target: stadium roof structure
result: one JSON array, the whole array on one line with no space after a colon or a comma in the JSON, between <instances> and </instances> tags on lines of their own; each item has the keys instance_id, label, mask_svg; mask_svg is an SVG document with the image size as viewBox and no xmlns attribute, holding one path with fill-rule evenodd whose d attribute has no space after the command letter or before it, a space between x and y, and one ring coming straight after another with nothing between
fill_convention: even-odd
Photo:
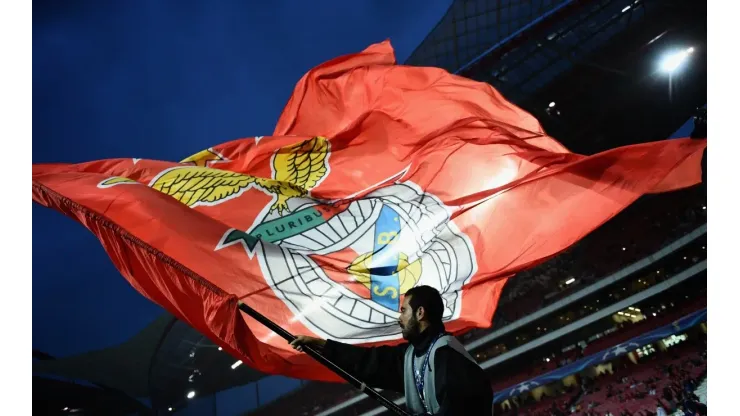
<instances>
[{"instance_id":1,"label":"stadium roof structure","mask_svg":"<svg viewBox=\"0 0 740 416\"><path fill-rule=\"evenodd\" d=\"M179 407L187 400L186 392L196 388L199 395L206 395L258 380L264 375L246 366L231 369L235 360L197 331L168 313L164 313L154 321L130 339L119 345L60 359L56 359L40 352L35 352L33 366L34 386L39 385L41 396L34 395L35 400L42 401L45 394L41 386L52 382L46 376L88 382L110 392L117 392L119 398L148 398L154 408ZM48 396L48 401L55 402L54 396Z\"/></svg>"},{"instance_id":2,"label":"stadium roof structure","mask_svg":"<svg viewBox=\"0 0 740 416\"><path fill-rule=\"evenodd\" d=\"M440 67L454 73L492 49L504 45L515 36L535 24L539 20L559 11L573 2L572 0L455 0L446 13L435 27L409 57L405 63L408 65Z\"/></svg>"},{"instance_id":3,"label":"stadium roof structure","mask_svg":"<svg viewBox=\"0 0 740 416\"><path fill-rule=\"evenodd\" d=\"M438 24L406 61L408 65L439 66L451 72L493 85L508 99L534 114L554 137L577 152L590 153L621 145L663 139L706 102L706 3L687 0L562 0L558 1L472 0L455 0ZM658 65L663 55L677 48L691 48L692 55L685 66L674 74L660 72Z\"/></svg>"}]
</instances>

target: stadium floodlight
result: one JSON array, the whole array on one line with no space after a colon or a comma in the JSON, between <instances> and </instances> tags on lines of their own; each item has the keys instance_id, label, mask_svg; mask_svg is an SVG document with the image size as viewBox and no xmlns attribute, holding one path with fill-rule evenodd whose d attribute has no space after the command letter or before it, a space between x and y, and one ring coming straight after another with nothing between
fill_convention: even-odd
<instances>
[{"instance_id":1,"label":"stadium floodlight","mask_svg":"<svg viewBox=\"0 0 740 416\"><path fill-rule=\"evenodd\" d=\"M187 398L190 399L194 398L195 396L195 391L189 391L187 394Z\"/></svg>"},{"instance_id":2,"label":"stadium floodlight","mask_svg":"<svg viewBox=\"0 0 740 416\"><path fill-rule=\"evenodd\" d=\"M674 73L677 69L683 65L691 54L694 52L694 48L692 47L679 51L673 51L665 55L662 59L660 63L660 69L664 72L670 74Z\"/></svg>"},{"instance_id":3,"label":"stadium floodlight","mask_svg":"<svg viewBox=\"0 0 740 416\"><path fill-rule=\"evenodd\" d=\"M242 364L242 362L240 359L238 362L237 360L234 364L233 363L231 367L232 369L236 369L238 367Z\"/></svg>"}]
</instances>

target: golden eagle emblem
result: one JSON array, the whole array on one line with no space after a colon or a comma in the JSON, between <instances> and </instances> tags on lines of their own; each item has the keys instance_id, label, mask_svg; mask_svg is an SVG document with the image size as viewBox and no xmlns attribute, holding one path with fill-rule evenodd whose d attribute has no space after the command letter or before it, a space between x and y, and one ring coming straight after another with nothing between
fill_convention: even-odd
<instances>
[{"instance_id":1,"label":"golden eagle emblem","mask_svg":"<svg viewBox=\"0 0 740 416\"><path fill-rule=\"evenodd\" d=\"M271 207L270 212L277 211L279 215L288 210L287 200L296 197L305 197L324 177L328 171L327 161L329 153L329 141L324 137L319 136L293 145L281 148L273 155L273 178L263 178L241 173L207 167L207 161L216 159L211 156L215 153L211 149L198 153L183 161L197 165L170 168L162 172L152 180L149 187L171 196L190 207L201 205L213 205L238 196L251 187L256 186L267 192L275 194L278 198ZM114 177L100 183L98 187L110 187L118 184L135 182L127 178Z\"/></svg>"}]
</instances>

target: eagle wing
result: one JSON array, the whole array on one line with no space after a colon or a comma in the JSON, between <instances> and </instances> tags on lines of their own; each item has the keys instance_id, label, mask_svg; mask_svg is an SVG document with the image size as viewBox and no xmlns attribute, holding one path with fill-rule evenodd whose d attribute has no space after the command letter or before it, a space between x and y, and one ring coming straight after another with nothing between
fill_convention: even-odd
<instances>
[{"instance_id":1,"label":"eagle wing","mask_svg":"<svg viewBox=\"0 0 740 416\"><path fill-rule=\"evenodd\" d=\"M250 175L205 167L189 166L174 168L166 171L157 177L150 186L154 189L164 193L191 207L201 204L215 203L239 195L246 190L255 182L256 178Z\"/></svg>"},{"instance_id":2,"label":"eagle wing","mask_svg":"<svg viewBox=\"0 0 740 416\"><path fill-rule=\"evenodd\" d=\"M292 188L299 188L304 196L317 185L327 172L327 157L329 153L329 141L324 137L317 136L311 139L290 146L284 147L278 150L273 159L274 175L274 179L279 182L287 182L293 185Z\"/></svg>"},{"instance_id":3,"label":"eagle wing","mask_svg":"<svg viewBox=\"0 0 740 416\"><path fill-rule=\"evenodd\" d=\"M216 151L211 148L208 148L190 156L180 161L180 163L186 164L192 164L196 166L206 167L213 162L223 161L227 160L223 156Z\"/></svg>"}]
</instances>

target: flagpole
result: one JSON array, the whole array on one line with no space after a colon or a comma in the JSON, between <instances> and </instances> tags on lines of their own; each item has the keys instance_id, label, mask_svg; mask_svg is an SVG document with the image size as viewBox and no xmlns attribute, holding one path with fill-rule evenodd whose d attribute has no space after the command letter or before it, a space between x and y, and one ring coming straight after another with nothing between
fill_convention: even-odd
<instances>
[{"instance_id":1,"label":"flagpole","mask_svg":"<svg viewBox=\"0 0 740 416\"><path fill-rule=\"evenodd\" d=\"M372 388L367 385L347 372L325 357L315 349L307 344L302 346L303 351L323 365L344 379L365 394L379 402L388 409L397 415L402 416L410 416L407 412ZM288 342L292 342L296 337L243 302L239 301L238 306L240 310L253 318L280 336Z\"/></svg>"}]
</instances>

